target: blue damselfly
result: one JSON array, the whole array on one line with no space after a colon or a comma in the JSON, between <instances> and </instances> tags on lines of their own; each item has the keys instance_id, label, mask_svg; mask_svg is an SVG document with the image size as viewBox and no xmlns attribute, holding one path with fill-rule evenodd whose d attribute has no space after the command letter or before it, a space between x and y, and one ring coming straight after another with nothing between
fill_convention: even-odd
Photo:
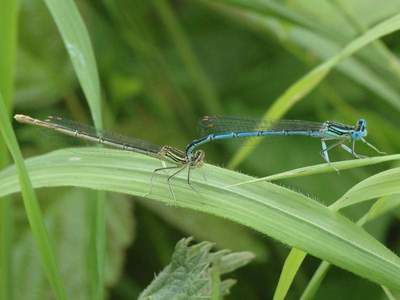
<instances>
[{"instance_id":1,"label":"blue damselfly","mask_svg":"<svg viewBox=\"0 0 400 300\"><path fill-rule=\"evenodd\" d=\"M355 152L355 141L361 141L379 153L384 154L374 146L365 140L367 133L367 121L360 118L354 126L344 124L332 121L327 121L323 123L297 120L281 120L274 122L268 122L256 119L236 117L205 116L199 121L199 126L204 134L204 136L191 142L186 148L186 158L191 159L194 155L194 150L199 146L212 141L217 140L247 137L274 136L307 136L321 139L322 149L320 153L324 160L328 163L330 163L328 152L335 147L339 146L357 158L364 157ZM328 147L326 141L337 141ZM351 142L351 147L347 146L345 142Z\"/></svg>"}]
</instances>

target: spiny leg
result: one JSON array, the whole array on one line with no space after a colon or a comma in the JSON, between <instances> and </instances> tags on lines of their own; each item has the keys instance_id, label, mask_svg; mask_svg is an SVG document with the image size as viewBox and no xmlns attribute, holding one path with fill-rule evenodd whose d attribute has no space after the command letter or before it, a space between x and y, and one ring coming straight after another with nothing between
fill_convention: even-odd
<instances>
[{"instance_id":1,"label":"spiny leg","mask_svg":"<svg viewBox=\"0 0 400 300\"><path fill-rule=\"evenodd\" d=\"M190 176L191 168L189 165L188 167L187 182L190 188L195 192L201 196L201 195L194 187L190 182Z\"/></svg>"},{"instance_id":2,"label":"spiny leg","mask_svg":"<svg viewBox=\"0 0 400 300\"><path fill-rule=\"evenodd\" d=\"M343 144L342 146L341 144L342 149L343 149L349 153L355 158L360 159L358 158L363 158L368 157L364 155L360 155L355 152L355 140L353 140L352 143L352 148L348 147L348 146Z\"/></svg>"},{"instance_id":3,"label":"spiny leg","mask_svg":"<svg viewBox=\"0 0 400 300\"><path fill-rule=\"evenodd\" d=\"M187 181L188 185L191 186L190 181L190 174L191 168L192 167L188 166Z\"/></svg>"},{"instance_id":4,"label":"spiny leg","mask_svg":"<svg viewBox=\"0 0 400 300\"><path fill-rule=\"evenodd\" d=\"M335 170L339 173L339 170L331 164L329 157L328 152L329 151L338 146L343 144L344 142L344 140L340 140L337 142L327 147L325 140L321 139L322 150L320 152L321 155L326 162L327 163Z\"/></svg>"},{"instance_id":5,"label":"spiny leg","mask_svg":"<svg viewBox=\"0 0 400 300\"><path fill-rule=\"evenodd\" d=\"M321 155L326 155L326 157L323 156L327 163L331 163L330 162L328 155L328 151L329 151L338 146L344 143L344 140L340 140L336 143L333 144L328 147L327 146L325 142L325 140L321 140L321 141L322 146Z\"/></svg>"},{"instance_id":6,"label":"spiny leg","mask_svg":"<svg viewBox=\"0 0 400 300\"><path fill-rule=\"evenodd\" d=\"M151 194L152 193L153 183L154 175L159 171L163 171L163 170L176 168L178 166L170 167L166 167L166 166L165 162L161 161L161 165L164 167L154 169L151 176L150 182L150 186L149 190L145 195L144 193L144 197Z\"/></svg>"},{"instance_id":7,"label":"spiny leg","mask_svg":"<svg viewBox=\"0 0 400 300\"><path fill-rule=\"evenodd\" d=\"M182 167L178 166L174 168L179 168L178 170L169 176L168 175L167 181L169 189L174 201L175 204L176 202L176 198L174 193L173 190L171 183L171 179L177 175L181 172L186 168L188 167L191 168L186 164L185 163Z\"/></svg>"},{"instance_id":8,"label":"spiny leg","mask_svg":"<svg viewBox=\"0 0 400 300\"><path fill-rule=\"evenodd\" d=\"M328 163L330 163L329 157L328 155L326 142L323 140L321 140L321 144L322 150L321 149L320 154L324 160Z\"/></svg>"},{"instance_id":9,"label":"spiny leg","mask_svg":"<svg viewBox=\"0 0 400 300\"><path fill-rule=\"evenodd\" d=\"M363 158L368 157L364 155L360 155L355 152L355 144L356 140L353 140L352 143L352 155L356 158Z\"/></svg>"},{"instance_id":10,"label":"spiny leg","mask_svg":"<svg viewBox=\"0 0 400 300\"><path fill-rule=\"evenodd\" d=\"M376 151L377 153L382 154L388 154L385 152L381 151L373 145L365 140L364 138L361 138L362 143L363 142L370 147Z\"/></svg>"},{"instance_id":11,"label":"spiny leg","mask_svg":"<svg viewBox=\"0 0 400 300\"><path fill-rule=\"evenodd\" d=\"M164 167L155 169L152 173L151 179L150 182L150 187L148 192L144 195L142 196L146 197L146 196L151 194L152 192L153 187L154 183L153 182L154 176L157 172L166 170L180 168L180 166L174 166L170 167Z\"/></svg>"}]
</instances>

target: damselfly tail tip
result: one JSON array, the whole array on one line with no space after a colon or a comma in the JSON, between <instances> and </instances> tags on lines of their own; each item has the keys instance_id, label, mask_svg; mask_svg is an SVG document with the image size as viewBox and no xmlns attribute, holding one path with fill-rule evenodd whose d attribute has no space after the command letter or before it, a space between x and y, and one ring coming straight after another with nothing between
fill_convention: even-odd
<instances>
[{"instance_id":1,"label":"damselfly tail tip","mask_svg":"<svg viewBox=\"0 0 400 300\"><path fill-rule=\"evenodd\" d=\"M15 114L14 117L15 120L19 120L21 118L25 116L21 114Z\"/></svg>"},{"instance_id":2,"label":"damselfly tail tip","mask_svg":"<svg viewBox=\"0 0 400 300\"><path fill-rule=\"evenodd\" d=\"M14 117L15 120L21 123L25 123L26 121L31 119L32 118L26 115L20 114L15 114Z\"/></svg>"}]
</instances>

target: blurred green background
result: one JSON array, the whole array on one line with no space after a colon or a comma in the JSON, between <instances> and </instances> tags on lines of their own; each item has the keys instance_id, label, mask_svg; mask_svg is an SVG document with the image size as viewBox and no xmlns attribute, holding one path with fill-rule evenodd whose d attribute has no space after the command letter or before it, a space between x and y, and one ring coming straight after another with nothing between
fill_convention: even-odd
<instances>
[{"instance_id":1,"label":"blurred green background","mask_svg":"<svg viewBox=\"0 0 400 300\"><path fill-rule=\"evenodd\" d=\"M229 0L210 1L204 0L155 1L132 0L76 1L90 35L100 75L105 129L140 138L159 144L167 144L182 148L198 135L197 122L201 116L218 114L260 117L288 87L314 67L337 52L370 27L400 12L400 1L346 0L259 1ZM253 251L257 256L256 261L231 275L239 281L227 299L270 299L274 292L284 260L290 249L282 244L226 220L123 195L107 194L107 290L110 299L134 299L169 261L175 243L184 236L193 235L197 241L206 240L215 242L218 248ZM400 34L394 33L370 45L342 63L312 92L290 109L284 118L320 121L333 120L353 125L360 116L368 120L370 141L389 154L396 153L400 150L400 64L397 57L400 50ZM15 112L42 118L48 115L61 115L80 122L91 123L90 113L61 38L45 4L40 1L21 1L20 6L15 99ZM38 194L52 238L59 245L62 271L67 287L75 299L84 299L86 261L84 257L88 241L87 207L92 195L85 190L59 188L38 190ZM323 162L319 154L320 141L307 138L266 138L236 169L255 176L262 176ZM39 263L22 205L18 203L15 249L13 253L13 275L24 289L15 292L15 299L49 299L48 284ZM327 205L333 202L357 182L387 167L383 164L365 168L283 181L278 183L308 195ZM315 299L379 299L384 296L380 287L345 271L335 268L328 274ZM26 157L72 145L68 138L41 135L37 129L15 124ZM400 211L396 210L368 225L367 230L391 249L398 252L400 245ZM207 162L226 166L244 141L236 140L212 143L204 146ZM302 267L287 298L297 300L320 261L309 256ZM344 211L350 218L357 219L370 207L364 205ZM349 159L348 153L332 150L331 159L336 160ZM358 145L359 153L376 155L363 145Z\"/></svg>"}]
</instances>

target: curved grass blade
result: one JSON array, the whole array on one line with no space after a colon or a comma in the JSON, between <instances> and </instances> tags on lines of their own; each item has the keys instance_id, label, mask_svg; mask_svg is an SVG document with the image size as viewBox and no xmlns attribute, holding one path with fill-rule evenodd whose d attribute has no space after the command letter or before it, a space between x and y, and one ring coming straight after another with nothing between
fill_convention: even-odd
<instances>
[{"instance_id":1,"label":"curved grass blade","mask_svg":"<svg viewBox=\"0 0 400 300\"><path fill-rule=\"evenodd\" d=\"M393 155L379 156L360 159L346 160L345 161L333 162L329 164L324 163L295 169L264 177L258 178L244 182L236 183L231 186L237 186L264 181L273 181L283 179L315 175L318 174L336 172L335 168L340 171L377 164L400 159L400 154L395 154Z\"/></svg>"},{"instance_id":2,"label":"curved grass blade","mask_svg":"<svg viewBox=\"0 0 400 300\"><path fill-rule=\"evenodd\" d=\"M221 106L217 95L211 82L202 68L188 42L186 36L182 27L179 23L168 1L164 0L156 1L154 3L156 10L164 24L170 37L174 43L182 61L191 77L193 84L204 104L206 110L216 113L221 111Z\"/></svg>"},{"instance_id":3,"label":"curved grass blade","mask_svg":"<svg viewBox=\"0 0 400 300\"><path fill-rule=\"evenodd\" d=\"M102 129L101 92L98 72L94 54L87 29L73 0L65 0L61 1L53 0L44 0L55 21L60 32L87 101L89 106L94 123L97 129ZM91 208L93 210L92 233L94 237L91 246L88 250L88 255L91 260L91 265L90 269L92 290L91 295L92 299L104 299L104 278L105 256L106 240L105 207L106 195L99 193L98 198Z\"/></svg>"},{"instance_id":4,"label":"curved grass blade","mask_svg":"<svg viewBox=\"0 0 400 300\"><path fill-rule=\"evenodd\" d=\"M273 300L284 300L297 272L301 265L307 254L303 251L299 250L293 247L285 261L278 283L278 285L273 296Z\"/></svg>"},{"instance_id":5,"label":"curved grass blade","mask_svg":"<svg viewBox=\"0 0 400 300\"><path fill-rule=\"evenodd\" d=\"M368 200L379 197L400 193L400 168L395 168L379 173L364 180L354 186L349 190L337 201L333 204L331 206L332 209L336 210Z\"/></svg>"},{"instance_id":6,"label":"curved grass blade","mask_svg":"<svg viewBox=\"0 0 400 300\"><path fill-rule=\"evenodd\" d=\"M31 184L23 158L17 143L16 137L12 129L6 107L0 93L0 132L15 162L16 169L14 173L14 187L21 191L24 204L28 219L43 263L43 267L54 292L56 298L62 300L66 299L66 295L62 281L60 272L54 253L43 219L39 204Z\"/></svg>"},{"instance_id":7,"label":"curved grass blade","mask_svg":"<svg viewBox=\"0 0 400 300\"><path fill-rule=\"evenodd\" d=\"M187 186L186 174L178 175L173 182L177 205L212 214L229 219L257 230L293 247L295 247L373 281L394 288L400 289L400 259L365 231L336 212L305 196L282 187L266 182L227 189L222 187L233 183L251 179L251 177L235 172L206 164L202 167L207 180L205 181L199 172L193 170L191 179L196 191ZM142 196L147 193L151 175L160 162L155 159L138 154L115 150L90 148L62 150L30 159L26 161L34 187L65 186L76 186L125 193L137 196ZM0 196L14 193L19 191L15 169L11 167L0 172ZM166 182L167 173L155 178L151 199L167 203L171 203Z\"/></svg>"},{"instance_id":8,"label":"curved grass blade","mask_svg":"<svg viewBox=\"0 0 400 300\"><path fill-rule=\"evenodd\" d=\"M334 67L345 59L375 40L400 29L400 14L396 14L395 16L380 23L373 27L360 36L349 43L337 54L333 56L309 72L289 87L272 105L263 116L263 120L278 120L292 107L306 95L314 89L327 75ZM234 156L228 166L233 168L243 161L260 141L259 139L254 139L246 141L238 152Z\"/></svg>"},{"instance_id":9,"label":"curved grass blade","mask_svg":"<svg viewBox=\"0 0 400 300\"><path fill-rule=\"evenodd\" d=\"M70 0L59 1L55 0L44 0L59 30L66 48L71 59L74 68L89 105L96 128L101 129L102 124L100 86L96 62L94 54L87 29L74 2Z\"/></svg>"},{"instance_id":10,"label":"curved grass blade","mask_svg":"<svg viewBox=\"0 0 400 300\"><path fill-rule=\"evenodd\" d=\"M399 195L395 195L390 197L384 197L375 202L371 208L357 223L358 226L362 226L366 223L375 219L383 215L396 207L400 205L400 199ZM309 282L300 299L304 300L307 299L313 299L322 281L325 277L331 266L331 264L325 261L323 261L315 272L313 276ZM299 250L293 248L286 259L284 264L291 264L297 266L296 272L307 254L303 252L304 256L303 258L299 253L298 254ZM291 282L290 282L286 291L286 294L288 289ZM385 288L383 285L382 287L384 290ZM289 271L293 272L292 270Z\"/></svg>"},{"instance_id":11,"label":"curved grass blade","mask_svg":"<svg viewBox=\"0 0 400 300\"><path fill-rule=\"evenodd\" d=\"M300 299L303 300L309 299L313 299L318 289L330 268L331 264L325 261L323 261L319 266L314 275L310 281L307 287L303 293Z\"/></svg>"},{"instance_id":12,"label":"curved grass blade","mask_svg":"<svg viewBox=\"0 0 400 300\"><path fill-rule=\"evenodd\" d=\"M375 202L371 209L356 223L360 226L362 226L368 222L373 220L383 215L398 206L400 206L400 195L394 195L389 197L384 197ZM303 293L301 297L302 300L313 299L322 281L325 277L331 266L332 265L325 261L320 264L320 265L314 274ZM382 286L383 290L387 290L387 287Z\"/></svg>"},{"instance_id":13,"label":"curved grass blade","mask_svg":"<svg viewBox=\"0 0 400 300\"><path fill-rule=\"evenodd\" d=\"M218 244L218 248L226 248L235 251L249 251L255 254L255 261L258 263L266 263L270 258L270 253L263 242L248 229L238 224L210 215L198 214L197 212L184 209L180 209L176 207L161 206L156 203L144 200L139 202L155 214L159 216L162 220L176 228L180 231L187 235L195 236L199 240L211 240ZM235 232L235 239L231 239L231 232Z\"/></svg>"},{"instance_id":14,"label":"curved grass blade","mask_svg":"<svg viewBox=\"0 0 400 300\"><path fill-rule=\"evenodd\" d=\"M334 55L342 49L342 40L338 41L334 38L328 38L332 31L329 27L324 29L325 34L321 34L321 26L314 24L311 27L303 23L299 24L295 18L285 18L279 14L278 18L273 16L276 9L272 12L267 11L268 15L263 14L265 9L251 6L242 9L243 5L231 4L230 1L222 1L230 4L213 3L207 4L210 6L250 27L254 27L258 30L266 31L270 32L277 37L282 45L292 52L293 47L298 47L312 53L321 59L324 60ZM384 65L393 70L397 77L399 70L396 66L399 64L398 59L386 52L379 51L380 55L376 56L378 51L371 51L372 49L368 48L368 55L361 55L362 60L354 57L349 58L337 65L337 69L352 79L380 96L394 107L400 110L399 94L393 86L389 84L387 78L383 78L373 67L382 65L382 59L387 63ZM355 34L351 32L348 37L350 38ZM340 33L345 36L345 31ZM304 60L304 56L299 58Z\"/></svg>"}]
</instances>

